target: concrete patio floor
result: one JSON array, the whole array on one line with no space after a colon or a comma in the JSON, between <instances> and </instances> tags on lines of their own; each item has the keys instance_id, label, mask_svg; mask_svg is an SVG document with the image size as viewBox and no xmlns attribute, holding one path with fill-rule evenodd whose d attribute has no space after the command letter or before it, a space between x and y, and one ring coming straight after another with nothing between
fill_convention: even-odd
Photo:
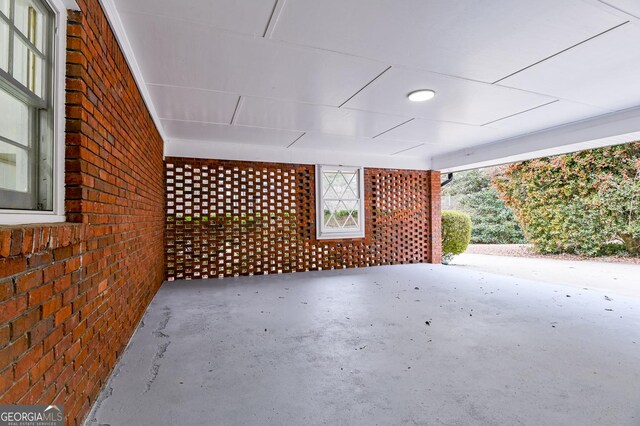
<instances>
[{"instance_id":1,"label":"concrete patio floor","mask_svg":"<svg viewBox=\"0 0 640 426\"><path fill-rule=\"evenodd\" d=\"M598 261L570 260L516 257L478 254L464 253L455 257L451 263L451 267L470 269L514 277L570 286L580 289L586 289L627 296L640 297L640 265L620 263L610 263Z\"/></svg>"},{"instance_id":2,"label":"concrete patio floor","mask_svg":"<svg viewBox=\"0 0 640 426\"><path fill-rule=\"evenodd\" d=\"M609 301L600 292L439 265L405 265L230 279L165 283L158 293L87 420L87 424L282 425L322 424L379 425L411 424L428 425L632 425L640 424L640 299L608 294Z\"/></svg>"}]
</instances>

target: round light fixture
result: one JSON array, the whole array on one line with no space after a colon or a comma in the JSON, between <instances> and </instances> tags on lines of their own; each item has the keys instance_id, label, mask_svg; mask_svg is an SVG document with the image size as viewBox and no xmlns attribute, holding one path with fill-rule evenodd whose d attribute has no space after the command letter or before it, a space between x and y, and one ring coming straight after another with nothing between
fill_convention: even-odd
<instances>
[{"instance_id":1,"label":"round light fixture","mask_svg":"<svg viewBox=\"0 0 640 426\"><path fill-rule=\"evenodd\" d=\"M421 90L417 90L409 93L407 96L410 101L417 102L423 102L431 99L436 96L435 95L435 91L427 89L423 89Z\"/></svg>"}]
</instances>

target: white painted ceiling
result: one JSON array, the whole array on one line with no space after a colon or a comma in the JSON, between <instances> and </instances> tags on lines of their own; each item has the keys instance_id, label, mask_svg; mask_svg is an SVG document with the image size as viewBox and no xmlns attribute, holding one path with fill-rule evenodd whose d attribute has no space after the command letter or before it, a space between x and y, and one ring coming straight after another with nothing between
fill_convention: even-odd
<instances>
[{"instance_id":1,"label":"white painted ceiling","mask_svg":"<svg viewBox=\"0 0 640 426\"><path fill-rule=\"evenodd\" d=\"M341 163L408 168L437 167L446 171L472 164L487 146L499 162L501 147L511 155L539 154L541 145L556 151L564 145L607 140L620 144L620 135L640 131L640 108L636 130L629 127L629 112L640 106L640 3L636 0L126 0L102 0L116 7L106 8L112 22L121 23L119 38L131 47L129 62L140 70L142 90L166 137L166 155L275 161ZM414 104L405 97L411 91L426 88L437 91L434 100ZM616 125L616 115L624 112L625 126ZM555 130L560 129L555 146L548 146ZM583 140L565 137L573 128ZM539 147L533 135L546 135ZM606 124L607 130L583 131Z\"/></svg>"}]
</instances>

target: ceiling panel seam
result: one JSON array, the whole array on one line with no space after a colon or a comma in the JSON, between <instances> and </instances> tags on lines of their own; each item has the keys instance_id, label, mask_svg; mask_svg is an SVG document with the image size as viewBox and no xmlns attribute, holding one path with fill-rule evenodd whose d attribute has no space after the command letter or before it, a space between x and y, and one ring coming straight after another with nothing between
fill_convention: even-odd
<instances>
[{"instance_id":1,"label":"ceiling panel seam","mask_svg":"<svg viewBox=\"0 0 640 426\"><path fill-rule=\"evenodd\" d=\"M339 108L343 106L361 92L375 81L392 68L392 66L389 66L383 71L367 83L351 96L341 104L340 103Z\"/></svg>"},{"instance_id":2,"label":"ceiling panel seam","mask_svg":"<svg viewBox=\"0 0 640 426\"><path fill-rule=\"evenodd\" d=\"M626 15L632 16L633 18L640 19L640 16L636 16L636 15L632 13L622 9L619 7L613 5L608 2L603 0L599 0L599 2Z\"/></svg>"},{"instance_id":3,"label":"ceiling panel seam","mask_svg":"<svg viewBox=\"0 0 640 426\"><path fill-rule=\"evenodd\" d=\"M392 127L372 137L372 139L374 139L397 128L414 120L415 120L415 118L411 118L411 119Z\"/></svg>"},{"instance_id":4,"label":"ceiling panel seam","mask_svg":"<svg viewBox=\"0 0 640 426\"><path fill-rule=\"evenodd\" d=\"M290 148L306 135L306 132L303 132L300 136L296 138L293 142L286 147L287 149Z\"/></svg>"},{"instance_id":5,"label":"ceiling panel seam","mask_svg":"<svg viewBox=\"0 0 640 426\"><path fill-rule=\"evenodd\" d=\"M492 84L496 84L515 75L520 73L537 65L559 55L594 39L612 31L616 29L629 23L630 21L628 20L624 22L588 38L566 48L523 68L512 73L493 82Z\"/></svg>"},{"instance_id":6,"label":"ceiling panel seam","mask_svg":"<svg viewBox=\"0 0 640 426\"><path fill-rule=\"evenodd\" d=\"M405 152L418 148L425 145L424 143L405 149L401 150L390 155L392 155L392 156Z\"/></svg>"},{"instance_id":7,"label":"ceiling panel seam","mask_svg":"<svg viewBox=\"0 0 640 426\"><path fill-rule=\"evenodd\" d=\"M385 63L378 58L348 53L334 49L330 49L283 40L275 40L271 38L273 32L283 10L286 0L277 0L275 6L262 39L281 46L289 46L313 52L316 51L328 52L344 56L380 63ZM420 72L426 72L468 81L487 84L496 84L501 81L568 50L617 28L630 22L626 21L569 47L493 82L471 78L455 74L441 72L422 67L410 66L399 63L391 63L390 67L397 67ZM164 15L128 9L126 7L120 11L124 13L143 15L166 18L185 22L202 26L206 28L225 33L237 37L249 39L256 39L254 35L239 32L224 28L207 26L202 22L189 19L173 17L168 17ZM617 10L618 9L600 0L602 4ZM619 10L628 15L633 16L627 12ZM345 104L349 99L342 104Z\"/></svg>"},{"instance_id":8,"label":"ceiling panel seam","mask_svg":"<svg viewBox=\"0 0 640 426\"><path fill-rule=\"evenodd\" d=\"M160 117L160 121L183 122L188 123L203 124L207 124L218 125L230 127L232 126L228 122L216 121L210 121L194 120L175 118L164 118ZM262 128L264 127L250 126L234 126L237 127L249 127ZM285 129L265 128L263 129L279 130L283 130Z\"/></svg>"},{"instance_id":9,"label":"ceiling panel seam","mask_svg":"<svg viewBox=\"0 0 640 426\"><path fill-rule=\"evenodd\" d=\"M560 101L557 99L552 101L530 108L504 117L502 117L497 119L483 124L480 126L487 126L494 123L516 116L535 110L555 103Z\"/></svg>"},{"instance_id":10,"label":"ceiling panel seam","mask_svg":"<svg viewBox=\"0 0 640 426\"><path fill-rule=\"evenodd\" d=\"M347 100L337 107L333 104L297 100L293 100L289 98L265 96L243 96L243 103L248 98L261 99L315 106L336 108L340 108L351 100L366 87L366 85ZM237 91L222 90L193 86L171 84L146 82L146 86L163 87L208 92L219 94L227 94L240 96ZM502 85L497 86L509 90L552 98L599 108L606 109L595 105L587 104L570 99L549 94ZM464 80L489 86L494 85L491 83L466 79L451 75L436 73L430 71L411 68L397 67L410 71L422 72L436 74L454 79ZM349 107L343 109L369 113L373 113L406 118L410 116L406 115L379 112L368 109ZM449 120L435 119L430 120L458 124L479 126L481 125ZM385 73L387 69L371 81L367 86L380 76Z\"/></svg>"},{"instance_id":11,"label":"ceiling panel seam","mask_svg":"<svg viewBox=\"0 0 640 426\"><path fill-rule=\"evenodd\" d=\"M241 96L239 96L230 122L230 125L234 125L237 119L237 117L241 107L242 107L243 99L245 99Z\"/></svg>"},{"instance_id":12,"label":"ceiling panel seam","mask_svg":"<svg viewBox=\"0 0 640 426\"><path fill-rule=\"evenodd\" d=\"M329 157L341 151L364 154L368 149L366 145L344 143L340 140L330 140L334 137L350 136L346 134L334 133L342 131L344 126L349 125L349 130L355 129L356 124L367 125L367 137L359 137L365 142L382 142L378 144L370 144L386 156L396 156L396 161L406 161L402 158L443 156L446 151L457 148L448 145L440 146L433 143L440 139L451 142L450 135L462 135L461 139L467 138L466 133L470 134L469 139L480 146L487 145L485 140L494 139L491 143L503 141L509 138L517 138L521 135L509 136L516 131L508 129L512 122L506 119L517 116L521 116L512 121L532 120L533 125L548 121L538 120L538 116L543 116L547 114L558 115L558 119L582 121L580 117L601 113L596 110L591 111L587 108L580 108L580 104L586 107L591 106L604 110L605 108L582 102L572 100L570 95L562 96L551 95L529 90L508 86L513 80L506 79L522 72L524 74L514 77L518 80L524 76L529 76L528 69L546 61L550 61L530 71L534 76L538 76L538 70L545 70L550 65L554 65L558 59L562 61L586 50L591 50L602 42L608 43L611 50L615 38L621 35L625 35L627 29L631 29L637 23L630 15L623 17L619 15L615 22L603 21L598 21L599 28L588 27L577 38L574 33L573 40L560 43L556 40L555 47L549 47L537 54L522 58L519 62L497 74L507 74L514 69L518 70L492 83L491 80L498 78L495 72L484 81L430 70L418 66L396 65L393 60L385 61L367 56L363 56L279 39L280 33L286 26L287 20L296 16L289 16L289 11L294 5L295 1L279 0L263 0L260 14L253 20L250 28L253 33L237 32L239 26L220 20L211 23L220 22L223 27L205 26L213 31L206 34L213 38L224 38L224 32L234 38L228 40L243 39L251 39L253 44L246 43L246 49L251 52L272 47L279 45L285 47L289 45L295 46L300 52L291 51L284 49L282 55L287 58L293 54L291 64L296 64L295 53L323 51L334 53L341 56L359 58L376 63L364 70L347 84L342 86L339 91L326 99L322 97L313 102L315 92L308 96L295 91L277 90L260 90L262 86L258 86L257 93L264 96L252 96L256 89L242 89L242 85L234 81L228 84L212 79L180 79L158 74L150 76L161 81L164 77L168 83L174 83L184 82L185 86L169 84L151 83L147 85L154 97L159 96L154 93L152 86L200 90L204 93L183 93L179 100L166 95L155 98L156 104L159 100L167 103L158 105L161 110L165 107L166 111L160 111L163 115L174 116L184 115L189 118L202 118L207 121L181 120L157 116L162 122L162 127L166 126L168 131L175 128L176 133L182 132L186 135L191 135L195 138L203 135L212 140L229 137L230 143L242 144L255 138L255 134L259 135L266 134L279 144L279 149L290 148L290 153L309 149L313 150L318 149L326 150ZM419 78L426 78L435 77L439 75L453 79L449 84L454 88L458 88L464 80L484 85L477 88L478 93L483 94L482 90L487 91L487 98L491 98L496 92L501 93L499 88L544 96L538 99L534 98L529 100L523 95L521 100L518 93L505 92L503 101L498 95L495 103L497 109L490 114L476 115L474 121L471 117L463 122L451 121L466 117L463 109L469 107L468 100L462 99L459 109L456 103L446 104L451 106L451 111L433 116L427 109L425 117L421 111L420 117L416 117L418 110L374 107L368 95L386 86L387 82L395 79L395 72L403 69L431 74ZM215 97L223 100L223 108L218 107L205 111L199 117L193 113L183 114L175 114L169 106L175 109L176 99L186 105L210 104L211 100L204 92L212 92L229 95ZM286 102L290 102L290 105L284 105L281 109L270 107L267 102L261 109L259 103L257 108L253 103L254 98ZM186 124L172 123L170 121L216 124L221 126L202 127L202 131L188 132L180 130L192 127ZM407 131L407 140L398 137L398 141L403 141L403 146L389 147L385 141L392 141L395 137L393 131L400 127L400 133ZM395 120L389 119L380 126L380 118L350 114L349 111L377 114L390 117L395 116ZM344 99L350 93L357 89L357 84L363 83L375 75L375 71L381 72L341 104L337 105L340 98ZM305 105L309 105L317 107L329 107L333 110L326 111L310 109L303 114L298 110ZM283 136L276 133L258 132L257 129L281 130L288 133ZM491 124L506 120L506 129L501 129L502 122L494 128L499 130L493 135ZM255 115L267 115L274 119L268 120L247 120ZM474 86L467 88L463 85L460 89L461 96L471 91L475 94ZM195 19L203 19L209 17L196 13L184 14ZM540 129L531 127L533 133L565 125L566 123ZM523 115L531 111L556 103L556 105L539 112ZM425 147L405 157L396 155L416 149L421 146ZM484 111L489 105L480 99L478 111ZM574 51L570 50L598 37L604 36ZM185 87L189 85L196 85L216 87L223 90L208 89L203 87ZM434 127L433 139L424 135L426 128L431 133L431 127ZM455 127L444 126L445 122L467 127L459 129ZM158 22L154 20L148 20L149 28L155 28ZM629 23L632 23L608 36L603 35ZM328 79L326 83L332 87L340 80ZM177 19L183 21L192 21L174 16L164 16L167 19ZM612 8L605 0L587 0L587 2L600 2ZM292 124L285 120L286 116L298 119ZM371 127L368 123L372 120L378 120L378 125ZM295 145L307 134L310 134L301 145ZM552 82L554 73L552 69L550 74L547 78ZM284 145L290 137L294 138L288 146ZM314 124L318 122L327 123L327 127ZM570 52L556 59L552 58L568 51ZM388 100L382 99L381 105L388 105ZM336 44L337 49L343 49L343 44ZM326 34L327 27L318 28ZM350 108L351 103L362 108ZM553 92L553 89L539 89L543 91ZM298 23L305 31L305 23ZM198 23L197 28L202 27L206 23ZM163 16L159 15L136 12L152 16ZM325 143L334 144L335 150ZM242 13L242 9L232 9L237 12ZM495 85L493 90L485 85ZM341 116L337 107L345 113ZM388 126L394 126L377 134ZM399 150L391 155L391 149ZM238 19L245 20L240 13ZM460 69L453 69L452 72L457 73ZM571 27L567 26L564 31L569 31ZM314 117L319 119L312 120L306 117ZM109 2L118 2L115 0L103 0ZM238 42L240 46L245 46L245 43ZM541 32L540 27L533 31ZM400 96L391 94L395 99ZM399 103L406 99L402 96ZM232 100L236 99L235 108ZM227 116L232 110L232 117ZM444 120L440 118L449 118L452 120ZM247 127L246 131L239 127ZM385 92L381 94L390 97ZM341 63L337 57L337 64ZM322 117L315 117L322 113ZM282 70L287 70L293 67L289 67ZM241 78L240 82L247 80ZM132 18L132 23L137 21ZM404 89L399 93L405 93ZM233 128L223 129L230 126ZM330 104L325 103L330 100ZM387 134L392 131L392 135Z\"/></svg>"},{"instance_id":13,"label":"ceiling panel seam","mask_svg":"<svg viewBox=\"0 0 640 426\"><path fill-rule=\"evenodd\" d=\"M276 0L273 9L266 26L263 34L263 38L270 39L274 31L280 17L282 11L287 0Z\"/></svg>"}]
</instances>

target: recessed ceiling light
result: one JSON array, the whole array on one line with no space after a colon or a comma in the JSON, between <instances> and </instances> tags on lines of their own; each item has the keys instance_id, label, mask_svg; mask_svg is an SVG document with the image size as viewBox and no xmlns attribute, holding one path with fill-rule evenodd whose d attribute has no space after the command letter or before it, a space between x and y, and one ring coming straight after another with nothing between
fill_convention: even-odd
<instances>
[{"instance_id":1,"label":"recessed ceiling light","mask_svg":"<svg viewBox=\"0 0 640 426\"><path fill-rule=\"evenodd\" d=\"M431 99L436 95L435 91L427 89L423 89L421 90L417 90L412 92L407 95L409 100L415 102L423 102Z\"/></svg>"}]
</instances>

